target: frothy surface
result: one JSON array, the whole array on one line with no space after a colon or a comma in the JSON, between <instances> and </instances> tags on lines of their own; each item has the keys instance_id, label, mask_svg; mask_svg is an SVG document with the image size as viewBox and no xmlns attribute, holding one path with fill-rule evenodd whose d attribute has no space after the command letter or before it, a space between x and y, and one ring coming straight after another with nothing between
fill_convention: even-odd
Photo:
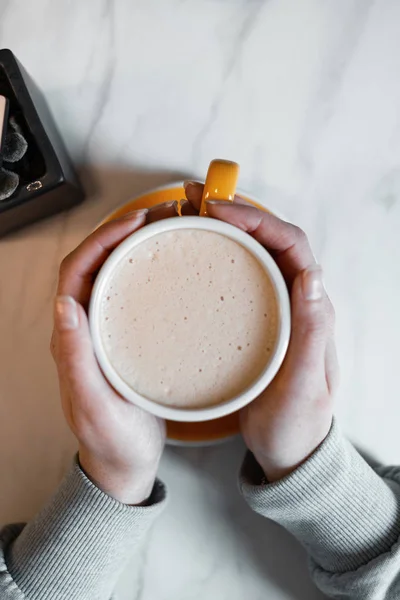
<instances>
[{"instance_id":1,"label":"frothy surface","mask_svg":"<svg viewBox=\"0 0 400 600\"><path fill-rule=\"evenodd\" d=\"M277 337L278 321L276 300L271 282L257 259L238 243L220 234L192 229L161 233L134 248L120 261L109 281L101 306L101 336L107 354L114 368L129 386L142 395L161 404L185 408L200 408L221 403L243 392L260 374L270 359Z\"/></svg>"}]
</instances>

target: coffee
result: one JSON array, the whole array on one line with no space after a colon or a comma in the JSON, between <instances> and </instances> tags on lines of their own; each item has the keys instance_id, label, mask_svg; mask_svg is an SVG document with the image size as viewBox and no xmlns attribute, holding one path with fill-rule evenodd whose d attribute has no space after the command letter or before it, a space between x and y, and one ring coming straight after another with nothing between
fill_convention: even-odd
<instances>
[{"instance_id":1,"label":"coffee","mask_svg":"<svg viewBox=\"0 0 400 600\"><path fill-rule=\"evenodd\" d=\"M181 229L157 234L130 250L119 262L109 278L101 301L100 330L103 346L114 369L130 388L146 398L163 405L182 408L202 408L222 403L241 394L260 376L273 354L278 334L278 307L273 286L263 267L251 253L237 242L218 233L193 229Z\"/></svg>"}]
</instances>

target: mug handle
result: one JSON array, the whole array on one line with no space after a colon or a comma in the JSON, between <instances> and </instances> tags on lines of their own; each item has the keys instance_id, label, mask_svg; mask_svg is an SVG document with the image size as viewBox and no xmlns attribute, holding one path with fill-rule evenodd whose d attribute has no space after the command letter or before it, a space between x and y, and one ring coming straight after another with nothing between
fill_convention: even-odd
<instances>
[{"instance_id":1,"label":"mug handle","mask_svg":"<svg viewBox=\"0 0 400 600\"><path fill-rule=\"evenodd\" d=\"M199 216L207 216L207 210L206 201L210 199L215 200L223 200L233 202L234 198L240 169L238 164L231 161L220 159L216 159L211 162L209 166L205 183Z\"/></svg>"}]
</instances>

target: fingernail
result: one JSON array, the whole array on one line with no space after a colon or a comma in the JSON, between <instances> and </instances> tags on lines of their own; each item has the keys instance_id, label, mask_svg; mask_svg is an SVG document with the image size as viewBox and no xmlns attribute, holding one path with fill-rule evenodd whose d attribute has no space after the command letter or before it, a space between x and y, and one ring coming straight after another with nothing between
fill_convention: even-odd
<instances>
[{"instance_id":1,"label":"fingernail","mask_svg":"<svg viewBox=\"0 0 400 600\"><path fill-rule=\"evenodd\" d=\"M158 204L151 207L150 208L148 212L152 212L161 208L170 208L174 206L174 204L177 209L178 203L175 199L174 201L170 201L163 203Z\"/></svg>"},{"instance_id":2,"label":"fingernail","mask_svg":"<svg viewBox=\"0 0 400 600\"><path fill-rule=\"evenodd\" d=\"M156 205L150 208L147 218L147 223L149 224L162 219L169 217L179 216L178 202L175 200Z\"/></svg>"},{"instance_id":3,"label":"fingernail","mask_svg":"<svg viewBox=\"0 0 400 600\"><path fill-rule=\"evenodd\" d=\"M55 306L54 315L56 328L61 331L74 330L78 328L79 324L79 319L77 303L71 296L57 296L55 302Z\"/></svg>"},{"instance_id":4,"label":"fingernail","mask_svg":"<svg viewBox=\"0 0 400 600\"><path fill-rule=\"evenodd\" d=\"M132 211L131 211L122 216L121 219L128 219L126 220L137 218L146 215L150 211L146 208L141 208L143 209L139 209Z\"/></svg>"},{"instance_id":5,"label":"fingernail","mask_svg":"<svg viewBox=\"0 0 400 600\"><path fill-rule=\"evenodd\" d=\"M186 199L181 199L178 208L180 216L181 214L182 216L182 212L187 206L191 206L188 200Z\"/></svg>"},{"instance_id":6,"label":"fingernail","mask_svg":"<svg viewBox=\"0 0 400 600\"><path fill-rule=\"evenodd\" d=\"M325 292L323 282L323 273L322 268L318 265L314 265L309 267L303 272L302 285L302 289L305 300L310 301L316 301L321 300Z\"/></svg>"},{"instance_id":7,"label":"fingernail","mask_svg":"<svg viewBox=\"0 0 400 600\"><path fill-rule=\"evenodd\" d=\"M185 180L183 183L183 186L186 192L188 188L192 186L196 186L196 187L200 184L194 181L189 180Z\"/></svg>"},{"instance_id":8,"label":"fingernail","mask_svg":"<svg viewBox=\"0 0 400 600\"><path fill-rule=\"evenodd\" d=\"M208 205L222 205L231 204L233 203L229 200L207 200L206 203Z\"/></svg>"}]
</instances>

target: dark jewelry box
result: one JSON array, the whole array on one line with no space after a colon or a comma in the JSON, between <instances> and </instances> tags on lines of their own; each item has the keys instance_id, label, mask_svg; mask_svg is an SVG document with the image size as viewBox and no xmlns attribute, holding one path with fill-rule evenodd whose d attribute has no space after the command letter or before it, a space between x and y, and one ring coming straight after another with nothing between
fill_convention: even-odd
<instances>
[{"instance_id":1,"label":"dark jewelry box","mask_svg":"<svg viewBox=\"0 0 400 600\"><path fill-rule=\"evenodd\" d=\"M12 151L8 155L5 148L1 168L0 193L6 194L10 187L9 183L18 182L15 191L5 199L0 200L0 236L33 222L69 208L81 202L84 197L84 193L42 94L10 50L0 50L0 94L8 99L8 122L9 142L8 147L12 146L13 136L23 142L25 153L16 163Z\"/></svg>"}]
</instances>

